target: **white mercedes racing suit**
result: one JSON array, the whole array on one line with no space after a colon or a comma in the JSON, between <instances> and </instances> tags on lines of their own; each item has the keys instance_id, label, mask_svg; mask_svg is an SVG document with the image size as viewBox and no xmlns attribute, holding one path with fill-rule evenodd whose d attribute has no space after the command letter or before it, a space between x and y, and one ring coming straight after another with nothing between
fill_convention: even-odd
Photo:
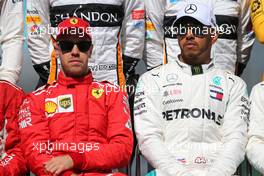
<instances>
[{"instance_id":1,"label":"white mercedes racing suit","mask_svg":"<svg viewBox=\"0 0 264 176\"><path fill-rule=\"evenodd\" d=\"M247 125L246 121L248 117L249 108L248 107L249 103L247 94L246 85L239 77L222 70L215 68L213 63L206 65L192 67L177 60L154 69L146 73L140 78L136 89L134 110L135 114L135 129L138 140L140 150L149 163L155 168L162 171L165 175L176 176L231 176L243 160L245 152Z\"/></svg>"},{"instance_id":2,"label":"white mercedes racing suit","mask_svg":"<svg viewBox=\"0 0 264 176\"><path fill-rule=\"evenodd\" d=\"M244 67L249 59L250 53L254 40L254 36L251 25L250 18L250 0L198 0L198 2L206 3L208 5L212 6L214 13L215 13L220 35L216 43L212 49L212 58L214 58L216 67L227 70L233 73L235 73L236 64L241 64L238 66ZM179 10L185 7L187 2L194 2L191 0L145 0L146 12L147 19L146 24L147 33L146 38L146 43L144 55L144 59L147 60L148 69L150 69L165 62L166 63L175 60L180 52L180 48L178 47L178 41L174 32L172 32L171 27L176 19L176 15ZM163 55L163 50L165 54L165 58Z\"/></svg>"},{"instance_id":3,"label":"white mercedes racing suit","mask_svg":"<svg viewBox=\"0 0 264 176\"><path fill-rule=\"evenodd\" d=\"M264 118L264 82L262 82L253 87L250 97L251 103L250 116L249 121L250 119L249 127L249 131L248 133L249 137L249 141L247 145L247 157L252 165L259 171L263 174L264 172L264 150L263 152L264 144L264 126L263 122Z\"/></svg>"},{"instance_id":4,"label":"white mercedes racing suit","mask_svg":"<svg viewBox=\"0 0 264 176\"><path fill-rule=\"evenodd\" d=\"M20 74L23 61L23 0L0 0L0 7L1 11L0 20L0 30L1 32L0 37L2 52L2 62L0 68L0 80L5 80L15 84L18 82Z\"/></svg>"},{"instance_id":5,"label":"white mercedes racing suit","mask_svg":"<svg viewBox=\"0 0 264 176\"><path fill-rule=\"evenodd\" d=\"M91 57L89 60L89 66L93 73L94 78L99 81L107 80L108 81L117 84L122 85L124 82L122 54L124 60L138 60L142 58L145 32L144 14L144 2L141 0L63 0L27 0L27 21L29 40L28 40L30 55L34 64L40 64L49 61L51 57L56 57L50 44L50 36L45 29L51 26L56 27L63 20L72 16L80 17L90 22L92 35L93 47L93 52ZM51 79L55 79L56 73L51 70Z\"/></svg>"}]
</instances>

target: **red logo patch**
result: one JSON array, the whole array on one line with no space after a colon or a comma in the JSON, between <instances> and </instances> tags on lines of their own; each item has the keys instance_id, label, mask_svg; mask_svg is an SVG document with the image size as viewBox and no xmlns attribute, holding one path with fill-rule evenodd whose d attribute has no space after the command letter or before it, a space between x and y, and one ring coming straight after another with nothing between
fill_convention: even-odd
<instances>
[{"instance_id":1,"label":"red logo patch","mask_svg":"<svg viewBox=\"0 0 264 176\"><path fill-rule=\"evenodd\" d=\"M144 19L145 15L145 11L143 10L133 10L132 13L132 19L135 20L139 20Z\"/></svg>"}]
</instances>

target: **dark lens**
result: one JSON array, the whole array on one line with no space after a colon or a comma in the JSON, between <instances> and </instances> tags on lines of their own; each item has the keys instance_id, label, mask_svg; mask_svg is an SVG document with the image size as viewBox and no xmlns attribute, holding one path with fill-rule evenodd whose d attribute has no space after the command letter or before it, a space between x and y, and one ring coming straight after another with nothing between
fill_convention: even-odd
<instances>
[{"instance_id":1,"label":"dark lens","mask_svg":"<svg viewBox=\"0 0 264 176\"><path fill-rule=\"evenodd\" d=\"M208 35L208 31L205 29L209 29L205 27L207 26L196 25L191 27L193 28L191 30L193 35L197 37L202 38L206 36L207 33Z\"/></svg>"},{"instance_id":2,"label":"dark lens","mask_svg":"<svg viewBox=\"0 0 264 176\"><path fill-rule=\"evenodd\" d=\"M61 41L60 40L59 45L62 51L62 52L66 53L64 52L70 52L72 49L74 45L74 43L69 41Z\"/></svg>"},{"instance_id":3,"label":"dark lens","mask_svg":"<svg viewBox=\"0 0 264 176\"><path fill-rule=\"evenodd\" d=\"M80 51L83 52L87 52L90 48L92 43L90 42L92 41L81 41L77 43L77 45Z\"/></svg>"},{"instance_id":4,"label":"dark lens","mask_svg":"<svg viewBox=\"0 0 264 176\"><path fill-rule=\"evenodd\" d=\"M192 34L197 37L201 37L199 36L203 35L202 32L202 28L199 27L201 26L192 26L191 29Z\"/></svg>"},{"instance_id":5,"label":"dark lens","mask_svg":"<svg viewBox=\"0 0 264 176\"><path fill-rule=\"evenodd\" d=\"M187 33L188 31L188 27L185 25L179 25L176 30L177 31L177 35L180 37L184 37Z\"/></svg>"}]
</instances>

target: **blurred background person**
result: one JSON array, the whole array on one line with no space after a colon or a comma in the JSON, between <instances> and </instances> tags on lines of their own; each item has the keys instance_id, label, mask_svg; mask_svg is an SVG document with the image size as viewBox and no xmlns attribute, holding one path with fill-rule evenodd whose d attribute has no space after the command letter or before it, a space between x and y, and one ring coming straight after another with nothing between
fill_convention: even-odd
<instances>
[{"instance_id":1,"label":"blurred background person","mask_svg":"<svg viewBox=\"0 0 264 176\"><path fill-rule=\"evenodd\" d=\"M15 84L18 82L22 67L23 61L23 44L24 40L23 33L23 1L19 0L17 1L5 0L1 0L0 3L1 12L0 19L0 37L2 53L1 59L0 74L0 80L4 80L8 81L13 84Z\"/></svg>"},{"instance_id":2,"label":"blurred background person","mask_svg":"<svg viewBox=\"0 0 264 176\"><path fill-rule=\"evenodd\" d=\"M256 35L257 40L258 39L260 43L264 43L264 4L263 0L251 0L251 19L253 24L253 28Z\"/></svg>"},{"instance_id":3,"label":"blurred background person","mask_svg":"<svg viewBox=\"0 0 264 176\"><path fill-rule=\"evenodd\" d=\"M174 0L145 0L146 12L146 41L144 54L144 58L148 68L150 69L167 62L174 61L180 52L180 48L175 46L177 43L176 31L174 31L172 27L175 22L177 12L187 3L201 2L210 5L213 9L216 19L219 31L219 36L218 40L212 49L212 57L214 60L216 67L227 70L238 75L241 75L249 59L252 46L254 42L254 36L251 25L250 18L250 0L236 0L238 1L230 0L221 1L215 0L184 0L180 1Z\"/></svg>"},{"instance_id":4,"label":"blurred background person","mask_svg":"<svg viewBox=\"0 0 264 176\"><path fill-rule=\"evenodd\" d=\"M249 131L248 130L249 136L249 141L247 145L247 156L250 162L253 166L255 168L264 175L264 155L263 151L264 145L264 101L263 97L264 93L264 83L262 82L258 84L257 84L252 90L250 98L251 102L250 118ZM254 30L256 34L257 39L262 43L264 43L264 4L263 0L252 0L251 3L251 16Z\"/></svg>"},{"instance_id":5,"label":"blurred background person","mask_svg":"<svg viewBox=\"0 0 264 176\"><path fill-rule=\"evenodd\" d=\"M135 74L134 69L138 62L142 57L143 50L145 29L144 22L144 1L138 0L118 0L74 0L70 1L58 0L27 0L27 15L26 19L28 35L29 55L33 62L34 67L40 76L40 80L38 86L45 84L49 78L49 84L56 79L59 67L58 68L59 62L55 53L54 48L51 43L54 42L54 34L52 41L50 33L53 32L46 30L51 28L55 30L57 26L61 21L70 17L78 17L88 21L91 25L91 29L93 32L93 43L94 49L90 60L89 61L89 66L94 75L94 79L98 81L107 81L121 86L125 85L125 79L132 79ZM50 60L51 62L51 69L50 66Z\"/></svg>"}]
</instances>

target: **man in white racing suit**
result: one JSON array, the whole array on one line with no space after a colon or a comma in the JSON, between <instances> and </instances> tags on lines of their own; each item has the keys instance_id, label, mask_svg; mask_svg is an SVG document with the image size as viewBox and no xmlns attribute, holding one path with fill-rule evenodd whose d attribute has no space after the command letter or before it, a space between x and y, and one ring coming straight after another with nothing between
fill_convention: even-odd
<instances>
[{"instance_id":1,"label":"man in white racing suit","mask_svg":"<svg viewBox=\"0 0 264 176\"><path fill-rule=\"evenodd\" d=\"M249 140L247 146L247 157L249 161L257 170L263 174L264 174L264 154L263 150L264 144L264 126L263 122L264 116L264 95L264 82L262 82L253 87L250 97L251 102L250 115L249 132L248 130Z\"/></svg>"},{"instance_id":2,"label":"man in white racing suit","mask_svg":"<svg viewBox=\"0 0 264 176\"><path fill-rule=\"evenodd\" d=\"M188 29L183 32L177 33L181 52L175 62L171 62L167 64L154 69L146 73L140 78L136 89L134 110L135 116L135 129L138 140L140 150L149 163L156 169L154 175L179 176L230 176L235 173L237 168L244 158L245 151L248 113L249 113L249 103L247 95L246 84L238 77L224 70L216 68L210 56L212 44L216 42L217 36L211 30L215 23L215 17L211 8L203 4L187 4L178 14L178 19L175 24L179 28ZM208 33L201 32L203 29L210 29ZM190 10L190 7L197 10ZM192 30L197 28L202 30Z\"/></svg>"},{"instance_id":3,"label":"man in white racing suit","mask_svg":"<svg viewBox=\"0 0 264 176\"><path fill-rule=\"evenodd\" d=\"M57 73L56 55L50 42L50 37L48 29L57 27L58 23L65 19L73 16L88 20L91 25L92 36L94 49L89 64L90 69L93 73L95 80L100 81L104 81L105 80L115 84L123 85L125 84L125 80L123 72L123 65L127 80L129 75L134 74L134 68L139 60L142 58L145 31L144 16L144 2L140 0L54 0L27 0L27 21L29 53L36 70L41 73L43 80L38 84L43 84L47 78L49 67L49 62L51 58L50 82L56 79Z\"/></svg>"},{"instance_id":4,"label":"man in white racing suit","mask_svg":"<svg viewBox=\"0 0 264 176\"><path fill-rule=\"evenodd\" d=\"M252 46L254 42L254 34L252 30L250 18L250 0L198 0L196 1L211 5L216 16L216 19L219 30L219 35L218 40L212 49L212 54L216 66L222 69L225 69L240 76L249 59ZM180 52L180 48L175 46L177 43L177 38L174 31L170 29L176 19L176 14L187 2L196 2L192 0L145 0L146 12L147 19L146 22L146 40L144 58L146 61L149 69L168 62L175 60Z\"/></svg>"},{"instance_id":5,"label":"man in white racing suit","mask_svg":"<svg viewBox=\"0 0 264 176\"><path fill-rule=\"evenodd\" d=\"M23 4L23 0L0 0L1 15L0 16L0 37L2 52L2 59L0 69L0 80L5 80L15 84L18 82L22 66L23 60Z\"/></svg>"}]
</instances>

